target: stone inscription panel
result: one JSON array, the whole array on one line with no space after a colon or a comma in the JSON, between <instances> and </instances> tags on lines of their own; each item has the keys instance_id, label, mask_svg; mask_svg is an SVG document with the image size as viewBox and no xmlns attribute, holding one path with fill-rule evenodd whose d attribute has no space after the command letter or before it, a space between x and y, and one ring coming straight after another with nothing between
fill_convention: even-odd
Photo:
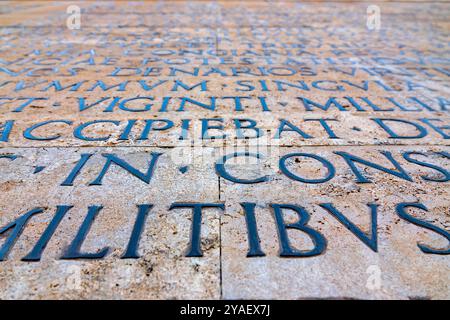
<instances>
[{"instance_id":1,"label":"stone inscription panel","mask_svg":"<svg viewBox=\"0 0 450 320\"><path fill-rule=\"evenodd\" d=\"M409 299L450 299L450 115L448 38L450 5L446 3L377 2L375 9L366 3L222 2L84 2L76 3L11 1L0 4L0 298L143 299L304 299L316 298Z\"/></svg>"}]
</instances>

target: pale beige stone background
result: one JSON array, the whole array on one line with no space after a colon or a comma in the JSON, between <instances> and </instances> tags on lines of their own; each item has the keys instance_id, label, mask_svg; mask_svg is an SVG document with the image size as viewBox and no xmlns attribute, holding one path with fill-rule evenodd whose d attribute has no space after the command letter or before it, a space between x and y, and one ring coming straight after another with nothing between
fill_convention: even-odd
<instances>
[{"instance_id":1,"label":"pale beige stone background","mask_svg":"<svg viewBox=\"0 0 450 320\"><path fill-rule=\"evenodd\" d=\"M305 112L297 96L325 102L328 97L365 96L381 106L387 107L386 96L403 101L413 95L430 102L438 96L449 98L448 77L432 68L447 68L450 4L415 1L374 2L382 9L382 28L379 33L366 30L366 3L225 1L221 2L82 2L82 30L72 32L66 28L66 2L9 1L0 3L0 56L7 61L25 58L22 64L10 68L35 68L33 50L61 49L70 43L72 52L95 49L97 62L107 55L116 55L116 64L126 67L139 67L148 50L129 40L139 33L147 43L162 44L165 49L190 49L187 43L196 43L196 49L247 51L246 42L254 42L256 51L262 50L264 43L305 44L305 50L323 59L342 49L341 57L367 59L358 67L379 68L371 56L415 58L411 52L416 49L429 57L441 57L425 65L434 78L417 73L411 78L399 74L375 75L360 73L353 77L338 72L328 65L315 65L316 76L301 74L291 77L267 76L263 79L310 82L318 79L360 81L381 80L400 91L386 92L372 84L368 92L346 86L344 92L306 91L236 92L231 84L238 80L258 82L259 78L246 75L224 77L219 75L193 77L186 74L169 77L164 61L151 62L150 66L165 68L161 76L145 78L149 83L168 79L167 84L148 92L131 83L126 91L86 91L98 80L113 84L144 79L138 75L116 78L108 77L114 66L81 64L77 77L64 77L71 65L51 64L60 68L60 74L34 76L0 74L0 83L12 81L0 87L0 97L39 96L49 98L45 102L37 101L20 113L14 112L11 104L1 104L0 123L12 119L16 122L9 142L0 144L0 154L19 154L15 161L0 159L0 226L5 225L32 208L45 205L46 211L32 219L6 261L0 263L0 299L28 298L219 299L265 298L271 299L340 298L387 299L450 299L450 265L448 256L424 255L415 244L421 242L441 248L448 245L442 237L399 219L394 210L395 203L420 201L430 209L428 213L414 213L448 231L450 220L450 190L447 183L425 182L419 176L435 172L401 160L400 151L450 151L448 141L431 129L425 139L392 140L371 121L372 117L391 117L414 121L424 117L441 119L443 125L449 122L449 111L389 112L323 111ZM291 180L281 174L275 156L258 165L232 170L246 178L268 173L270 182L252 185L238 185L217 177L213 164L223 153L223 141L195 142L207 147L214 156L194 156L194 164L175 156L181 119L225 118L226 146L242 143L233 138L232 118L251 118L257 120L260 127L274 131L280 119L288 119L315 137L307 140L286 132L275 147L278 156L291 152L308 152L322 155L336 164L337 176L325 184L307 185ZM290 203L304 206L311 214L311 225L321 231L328 239L328 250L319 257L303 259L278 258L278 241L273 217L268 208L270 202ZM215 112L188 106L185 112L176 112L177 104L171 104L168 112L102 112L106 104L81 112L77 111L76 97L83 96L92 102L104 96L133 97L139 95L189 97L203 101L210 96L224 97L236 94L251 96L243 112L235 112L230 102L220 101ZM34 123L56 119L72 120L76 124L97 119L119 120L124 123L116 128L102 124L86 132L112 135L106 142L90 142L73 139L73 126L57 125L50 127L61 135L61 139L50 141L31 141L23 138L22 131ZM387 166L377 150L389 150L414 178L411 183L369 169L365 171L374 181L370 184L358 185L344 161L331 153L338 150L350 152ZM83 251L95 251L105 246L111 246L111 253L102 261L66 261L58 259L75 234L88 205L104 204L83 246ZM366 202L379 202L379 253L374 253L332 217L318 207L317 203L332 202L362 229L369 230ZM145 168L150 152L163 152L149 186L114 166L105 178L103 186L88 186L103 164L101 153L115 153L138 168ZM191 215L189 210L167 210L173 202L202 202L225 203L226 211L211 209L205 211L202 228L203 258L184 258L190 235ZM21 262L21 258L29 252L52 217L58 204L71 204L75 206L61 223L39 262ZM239 202L257 202L256 212L262 247L267 257L246 258L247 242L244 217ZM121 260L137 212L136 204L153 203L140 244L141 259ZM165 132L153 132L148 140L137 141L144 119L169 118L175 122L174 128ZM72 187L59 186L83 152L96 153ZM341 139L329 140L320 125L303 120L319 117L333 118L340 121L333 129ZM174 78L190 84L209 79L208 93L197 90L170 92ZM78 92L42 90L52 79L67 85L85 80L89 83ZM382 272L382 287L377 290L366 289L369 265L378 265ZM120 131L130 119L140 120L128 141L118 141ZM308 246L308 238L296 231L289 233L296 247ZM407 79L436 90L418 89L409 93L403 86ZM272 113L262 113L257 96L266 96ZM388 65L391 70L421 67L412 60L404 65ZM443 157L432 157L433 163L449 169L449 160ZM23 80L32 86L21 91L14 91L16 83ZM286 55L274 55L274 65L285 65ZM315 175L320 168L298 168L300 173ZM122 45L127 45L139 54L126 57ZM180 68L199 67L201 75L207 68L198 62ZM248 66L240 60L234 60L227 68ZM207 67L224 67L216 59ZM43 172L32 174L36 166L45 166ZM188 172L182 173L179 168L189 165ZM269 67L261 59L257 64ZM192 138L198 140L198 128ZM337 65L347 70L351 65ZM194 151L188 144L184 151ZM86 60L86 54L76 61Z\"/></svg>"}]
</instances>

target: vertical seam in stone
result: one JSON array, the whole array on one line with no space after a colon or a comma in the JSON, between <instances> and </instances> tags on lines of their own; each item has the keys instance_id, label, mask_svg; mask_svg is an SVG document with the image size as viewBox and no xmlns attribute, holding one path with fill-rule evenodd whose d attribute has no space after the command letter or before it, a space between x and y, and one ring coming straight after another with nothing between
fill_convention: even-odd
<instances>
[{"instance_id":1,"label":"vertical seam in stone","mask_svg":"<svg viewBox=\"0 0 450 320\"><path fill-rule=\"evenodd\" d=\"M220 299L223 299L223 294L222 273L222 212L219 212L219 273ZM220 51L219 50L219 34L221 17L222 13L221 11L221 7L219 4L219 11L216 17L216 24L214 28L216 32L216 36L215 37L216 41L215 46L216 44L216 52ZM217 181L219 192L219 201L221 201L221 197L220 192L221 194L220 181L220 177L221 176L217 175Z\"/></svg>"}]
</instances>

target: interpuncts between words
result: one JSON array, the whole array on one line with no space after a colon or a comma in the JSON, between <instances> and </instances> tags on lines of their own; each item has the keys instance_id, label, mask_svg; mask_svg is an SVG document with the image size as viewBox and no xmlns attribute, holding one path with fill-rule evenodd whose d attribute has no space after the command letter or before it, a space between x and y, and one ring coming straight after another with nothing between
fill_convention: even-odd
<instances>
[{"instance_id":1,"label":"interpuncts between words","mask_svg":"<svg viewBox=\"0 0 450 320\"><path fill-rule=\"evenodd\" d=\"M311 215L306 208L295 203L270 203L266 206L272 211L276 228L278 233L279 257L314 257L324 253L327 246L327 240L323 234L309 223ZM304 184L317 184L329 182L335 176L336 170L334 164L321 155L295 152L287 154L279 159L279 170L288 178ZM337 151L333 153L340 156L354 175L356 183L372 183L365 170L361 170L360 165L407 182L415 181L410 173L389 151L379 151L396 169L392 169L349 153ZM377 217L380 205L375 202L366 203L370 218L370 232L365 232L348 218L348 214L332 203L317 203L318 208L332 216L367 247L378 253L377 228ZM225 202L191 202L173 202L167 210L189 209L192 213L190 239L187 244L186 257L203 257L201 231L203 215L210 210L225 211ZM109 247L100 248L93 253L83 252L81 248L95 219L104 207L100 205L88 205L86 214L75 236L68 247L62 252L61 259L101 259L108 255ZM147 171L143 172L115 154L101 154L106 160L99 174L88 186L102 186L104 177L113 165L149 185L162 153L150 153ZM430 160L434 157L450 158L450 154L444 151L426 153L415 151L400 152L404 160L411 164L434 171L414 178L433 183L447 183L450 179L450 172L443 167L435 164ZM6 239L0 249L0 261L6 260L9 253L33 216L54 210L36 206L0 229L0 235ZM47 245L63 219L74 206L70 204L56 205L55 212L48 225L29 253L21 259L24 261L39 261ZM255 202L240 202L246 226L248 247L247 257L260 257L265 255L258 231L255 208L262 205ZM136 204L137 213L127 244L121 259L138 259L140 239L145 227L146 219L156 204L148 203ZM444 238L450 243L450 233L446 230L412 215L409 210L428 212L426 205L419 202L401 202L395 204L395 212L400 218L421 228L432 232ZM268 176L261 176L253 179L243 178L231 173L226 166L227 161L240 157L262 158L259 153L235 152L224 156L215 163L216 174L221 178L237 184L252 184L265 183L270 180ZM303 157L319 162L327 171L325 176L313 179L302 177L287 166L287 161L297 157ZM71 187L93 154L82 154L68 175L60 185L62 187ZM301 250L292 245L289 236L288 230L295 230L307 235L312 241L313 249ZM445 248L435 248L424 243L417 243L418 248L425 254L450 255L450 244ZM293 223L287 223L284 219L284 212L294 212L298 219ZM18 156L10 154L1 156L13 162ZM418 160L417 156L427 157L427 160Z\"/></svg>"}]
</instances>

